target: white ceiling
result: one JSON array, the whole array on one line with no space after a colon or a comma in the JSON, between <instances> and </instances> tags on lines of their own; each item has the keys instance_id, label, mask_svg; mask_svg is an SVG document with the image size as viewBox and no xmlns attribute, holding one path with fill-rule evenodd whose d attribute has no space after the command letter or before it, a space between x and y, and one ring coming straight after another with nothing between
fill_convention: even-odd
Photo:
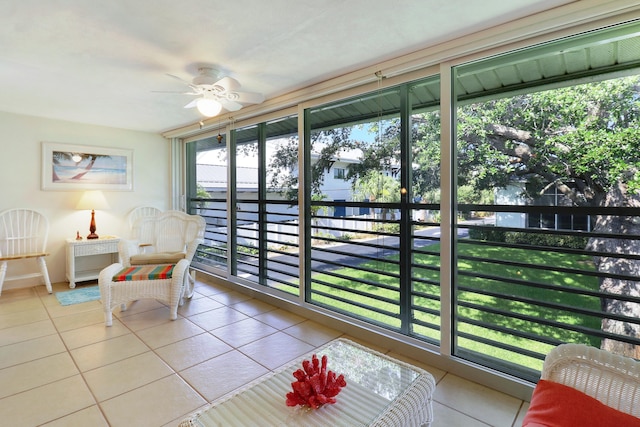
<instances>
[{"instance_id":1,"label":"white ceiling","mask_svg":"<svg viewBox=\"0 0 640 427\"><path fill-rule=\"evenodd\" d=\"M250 0L114 0L103 2L83 0L1 0L0 9L0 111L143 131L160 132L196 122L201 118L196 110L181 108L193 98L184 94L160 93L153 91L180 91L186 88L181 82L166 75L173 74L190 81L195 74L197 63L213 64L241 82L243 90L261 92L268 99L445 41L574 1L572 0Z\"/></svg>"}]
</instances>

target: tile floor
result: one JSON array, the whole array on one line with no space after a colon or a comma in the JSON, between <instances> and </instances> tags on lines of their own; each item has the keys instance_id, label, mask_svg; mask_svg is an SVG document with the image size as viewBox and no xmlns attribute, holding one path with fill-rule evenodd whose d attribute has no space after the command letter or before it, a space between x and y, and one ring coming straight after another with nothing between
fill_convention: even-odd
<instances>
[{"instance_id":1,"label":"tile floor","mask_svg":"<svg viewBox=\"0 0 640 427\"><path fill-rule=\"evenodd\" d=\"M138 301L122 314L116 309L112 328L104 327L100 301L61 307L54 295L47 294L44 286L3 291L0 297L0 418L2 425L21 426L175 426L186 416L206 404L291 360L343 335L337 331L224 287L198 282L195 297L180 308L178 321L169 321L167 306L152 300ZM389 353L394 357L413 363L430 371L438 381L434 398L434 427L519 426L527 403L432 367ZM67 283L54 284L54 292L68 290ZM369 344L353 337L348 337L365 345Z\"/></svg>"}]
</instances>

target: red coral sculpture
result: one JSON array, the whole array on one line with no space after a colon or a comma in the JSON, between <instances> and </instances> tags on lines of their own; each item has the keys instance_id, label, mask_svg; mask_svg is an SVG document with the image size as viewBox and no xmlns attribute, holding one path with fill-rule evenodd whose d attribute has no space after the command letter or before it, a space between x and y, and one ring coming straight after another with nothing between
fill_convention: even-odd
<instances>
[{"instance_id":1,"label":"red coral sculpture","mask_svg":"<svg viewBox=\"0 0 640 427\"><path fill-rule=\"evenodd\" d=\"M302 363L303 368L296 371L292 375L298 380L291 383L293 391L286 394L286 402L287 406L307 405L314 409L318 408L324 404L332 404L336 402L335 396L346 386L346 382L342 373L338 376L332 371L327 371L327 355L322 355L321 364L316 355L314 354L311 361L305 359Z\"/></svg>"}]
</instances>

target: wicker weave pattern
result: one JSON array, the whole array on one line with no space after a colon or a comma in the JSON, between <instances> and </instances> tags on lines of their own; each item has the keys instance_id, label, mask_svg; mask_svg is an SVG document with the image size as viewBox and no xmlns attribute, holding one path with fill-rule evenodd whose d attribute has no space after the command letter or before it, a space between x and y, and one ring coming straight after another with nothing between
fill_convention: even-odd
<instances>
[{"instance_id":1,"label":"wicker weave pattern","mask_svg":"<svg viewBox=\"0 0 640 427\"><path fill-rule=\"evenodd\" d=\"M118 263L112 264L101 271L98 281L105 318L105 325L112 326L112 310L120 305L123 311L127 303L141 299L155 299L167 303L170 309L170 318L173 320L177 319L177 310L180 303L186 274L190 263L186 260L180 260L174 268L171 279L141 280L115 282L111 279L124 267Z\"/></svg>"},{"instance_id":2,"label":"wicker weave pattern","mask_svg":"<svg viewBox=\"0 0 640 427\"><path fill-rule=\"evenodd\" d=\"M138 219L133 226L132 232L135 237L153 230L152 235L147 235L144 241L127 241L120 246L122 263L126 266L130 266L130 256L143 252L138 244L146 244L145 253L178 252L186 252L185 258L191 262L199 244L203 243L204 239L205 222L202 217L195 215L190 215L177 211L167 211L154 216L147 216Z\"/></svg>"},{"instance_id":3,"label":"wicker weave pattern","mask_svg":"<svg viewBox=\"0 0 640 427\"><path fill-rule=\"evenodd\" d=\"M118 246L118 241L109 242L107 243L101 242L100 244L96 244L90 240L80 243L76 243L74 246L74 252L76 256L86 256L117 252Z\"/></svg>"},{"instance_id":4,"label":"wicker weave pattern","mask_svg":"<svg viewBox=\"0 0 640 427\"><path fill-rule=\"evenodd\" d=\"M312 353L321 354L334 345L345 345L360 349L372 356L372 360L389 361L407 372L413 372L416 376L403 392L391 402L386 401L386 406L380 415L366 425L379 427L409 427L430 426L433 420L432 407L432 395L435 388L435 381L432 375L421 369L377 352L346 339L341 338L333 341L318 349L272 372L221 398L182 421L179 427L205 427L223 425L245 426L264 425L295 426L310 426L338 425L361 426L365 425L355 414L361 412L372 415L378 406L374 402L379 401L381 397L357 384L351 383L352 388L360 387L352 395L353 401L343 402L342 410L327 408L321 416L296 416L296 410L285 406L285 393L290 390L291 372L299 367L302 360L310 358ZM350 383L346 372L342 372L347 378L347 391ZM227 407L218 412L220 405ZM289 414L282 420L283 412Z\"/></svg>"},{"instance_id":5,"label":"wicker weave pattern","mask_svg":"<svg viewBox=\"0 0 640 427\"><path fill-rule=\"evenodd\" d=\"M541 378L563 384L574 388L598 400L608 406L636 417L640 417L640 362L633 359L617 355L589 346L578 344L563 344L553 349L547 356L544 363Z\"/></svg>"},{"instance_id":6,"label":"wicker weave pattern","mask_svg":"<svg viewBox=\"0 0 640 427\"><path fill-rule=\"evenodd\" d=\"M139 280L113 282L113 276L125 267L131 267L131 256L143 252L138 241L128 240L121 240L118 244L118 251L122 263L113 264L102 270L98 279L105 317L105 322L108 327L112 324L112 310L120 304L122 310L126 309L126 303L145 298L152 298L168 303L171 311L170 316L173 321L177 318L177 310L183 299L191 297L195 280L188 272L189 266L199 244L203 243L206 223L202 217L177 211L167 211L154 216L146 216L136 220L134 227L141 227L147 230L153 230L153 234L149 236L150 242L145 244L146 253L153 252L185 252L185 257L176 264L171 279Z\"/></svg>"},{"instance_id":7,"label":"wicker weave pattern","mask_svg":"<svg viewBox=\"0 0 640 427\"><path fill-rule=\"evenodd\" d=\"M431 403L431 396L435 388L435 383L432 377L430 382L425 380L417 382L401 396L397 400L398 403L390 407L388 411L383 414L371 424L371 426L380 427L409 427L413 426L418 427L429 427L433 421L433 417ZM430 396L426 400L425 396Z\"/></svg>"}]
</instances>

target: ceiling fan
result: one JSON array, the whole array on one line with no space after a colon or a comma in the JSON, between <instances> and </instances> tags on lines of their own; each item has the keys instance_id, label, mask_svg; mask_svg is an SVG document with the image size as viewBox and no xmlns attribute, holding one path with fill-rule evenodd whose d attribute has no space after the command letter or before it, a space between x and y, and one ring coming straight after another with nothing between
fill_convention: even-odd
<instances>
[{"instance_id":1,"label":"ceiling fan","mask_svg":"<svg viewBox=\"0 0 640 427\"><path fill-rule=\"evenodd\" d=\"M200 113L207 117L217 116L224 107L228 111L236 111L241 109L244 104L258 104L264 102L264 97L261 93L240 91L241 84L235 79L227 76L221 76L220 71L214 68L202 66L198 68L198 75L190 82L169 73L168 76L175 78L188 85L191 91L183 93L187 95L194 95L199 96L184 106L184 108L191 108L196 107Z\"/></svg>"}]
</instances>

